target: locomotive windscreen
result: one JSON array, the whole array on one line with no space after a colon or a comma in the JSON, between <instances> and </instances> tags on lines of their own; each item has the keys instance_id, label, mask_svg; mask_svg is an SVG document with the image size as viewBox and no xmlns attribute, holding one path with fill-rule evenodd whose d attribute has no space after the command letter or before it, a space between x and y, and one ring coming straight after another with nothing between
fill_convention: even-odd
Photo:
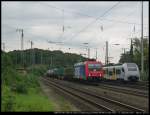
<instances>
[{"instance_id":1,"label":"locomotive windscreen","mask_svg":"<svg viewBox=\"0 0 150 115\"><path fill-rule=\"evenodd\" d=\"M130 67L136 67L136 64L132 63L127 63L127 66Z\"/></svg>"},{"instance_id":2,"label":"locomotive windscreen","mask_svg":"<svg viewBox=\"0 0 150 115\"><path fill-rule=\"evenodd\" d=\"M127 63L128 71L137 71L137 69L136 64L132 63Z\"/></svg>"},{"instance_id":3,"label":"locomotive windscreen","mask_svg":"<svg viewBox=\"0 0 150 115\"><path fill-rule=\"evenodd\" d=\"M88 69L91 71L97 71L101 70L101 66L102 68L101 64L88 64Z\"/></svg>"}]
</instances>

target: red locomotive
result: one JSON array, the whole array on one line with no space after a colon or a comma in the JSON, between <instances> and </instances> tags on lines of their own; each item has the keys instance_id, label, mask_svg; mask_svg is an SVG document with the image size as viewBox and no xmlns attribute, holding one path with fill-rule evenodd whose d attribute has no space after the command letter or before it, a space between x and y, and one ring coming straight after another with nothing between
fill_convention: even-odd
<instances>
[{"instance_id":1,"label":"red locomotive","mask_svg":"<svg viewBox=\"0 0 150 115\"><path fill-rule=\"evenodd\" d=\"M92 61L90 60L88 61L77 63L74 65L75 72L74 74L74 78L86 80L101 80L103 78L104 74L102 67L102 63L99 61L94 61L96 60Z\"/></svg>"}]
</instances>

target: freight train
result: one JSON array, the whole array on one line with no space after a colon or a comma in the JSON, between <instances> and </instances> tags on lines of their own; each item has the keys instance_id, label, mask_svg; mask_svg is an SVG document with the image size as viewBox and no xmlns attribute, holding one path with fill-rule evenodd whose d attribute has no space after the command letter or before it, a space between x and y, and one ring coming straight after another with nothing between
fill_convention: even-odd
<instances>
[{"instance_id":1,"label":"freight train","mask_svg":"<svg viewBox=\"0 0 150 115\"><path fill-rule=\"evenodd\" d=\"M104 74L103 71L102 66L103 66L101 62L100 61L90 60L91 61L86 61L74 64L74 67L58 68L51 69L47 71L46 76L53 78L63 79L72 80L79 80L94 81L103 79Z\"/></svg>"},{"instance_id":2,"label":"freight train","mask_svg":"<svg viewBox=\"0 0 150 115\"><path fill-rule=\"evenodd\" d=\"M110 81L114 80L129 81L139 81L140 79L140 75L138 66L134 63L125 63L121 65L114 66L110 66L104 67L101 62L97 61L84 61L86 62L82 62L74 64L74 67L59 68L51 69L47 71L46 76L53 78L61 79L74 80L80 80L91 81L112 80Z\"/></svg>"},{"instance_id":3,"label":"freight train","mask_svg":"<svg viewBox=\"0 0 150 115\"><path fill-rule=\"evenodd\" d=\"M46 74L47 77L61 79L72 79L72 78L74 75L74 71L73 67L64 67L66 68L60 67L62 68L56 68L48 70Z\"/></svg>"}]
</instances>

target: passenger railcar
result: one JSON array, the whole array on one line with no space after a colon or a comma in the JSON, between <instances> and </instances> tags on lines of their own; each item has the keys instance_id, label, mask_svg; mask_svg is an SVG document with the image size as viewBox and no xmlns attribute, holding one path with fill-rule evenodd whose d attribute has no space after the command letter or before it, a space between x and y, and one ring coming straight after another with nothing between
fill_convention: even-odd
<instances>
[{"instance_id":1,"label":"passenger railcar","mask_svg":"<svg viewBox=\"0 0 150 115\"><path fill-rule=\"evenodd\" d=\"M132 81L139 81L140 79L140 75L138 66L134 63L125 63L121 65L113 66L103 67L104 73L104 78L107 80L117 80Z\"/></svg>"}]
</instances>

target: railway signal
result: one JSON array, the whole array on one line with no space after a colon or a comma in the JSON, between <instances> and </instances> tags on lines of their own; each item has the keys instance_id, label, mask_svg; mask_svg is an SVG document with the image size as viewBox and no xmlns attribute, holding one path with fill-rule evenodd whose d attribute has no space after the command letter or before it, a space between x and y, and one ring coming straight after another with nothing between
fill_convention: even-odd
<instances>
[{"instance_id":1,"label":"railway signal","mask_svg":"<svg viewBox=\"0 0 150 115\"><path fill-rule=\"evenodd\" d=\"M142 10L141 8L141 72L143 75L144 69L144 59L143 46L143 2L142 0L141 6Z\"/></svg>"}]
</instances>

